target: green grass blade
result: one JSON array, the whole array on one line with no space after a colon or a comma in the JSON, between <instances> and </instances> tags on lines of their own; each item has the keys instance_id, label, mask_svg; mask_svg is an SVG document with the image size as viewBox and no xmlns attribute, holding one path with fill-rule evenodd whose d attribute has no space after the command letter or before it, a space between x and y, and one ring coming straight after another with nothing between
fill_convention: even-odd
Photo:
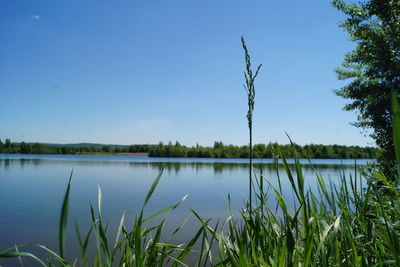
<instances>
[{"instance_id":1,"label":"green grass blade","mask_svg":"<svg viewBox=\"0 0 400 267\"><path fill-rule=\"evenodd\" d=\"M160 180L164 169L164 167L163 166L159 173L157 177L154 181L152 185L151 186L151 187L146 196L145 199L143 206L144 208L151 197L154 192L154 191Z\"/></svg>"},{"instance_id":2,"label":"green grass blade","mask_svg":"<svg viewBox=\"0 0 400 267\"><path fill-rule=\"evenodd\" d=\"M98 207L99 217L101 217L102 201L102 192L99 184L98 186Z\"/></svg>"},{"instance_id":3,"label":"green grass blade","mask_svg":"<svg viewBox=\"0 0 400 267\"><path fill-rule=\"evenodd\" d=\"M19 256L18 255L18 259L21 267L25 266L24 265L21 257ZM18 254L19 250L17 245L13 246L15 247L15 250Z\"/></svg>"},{"instance_id":4,"label":"green grass blade","mask_svg":"<svg viewBox=\"0 0 400 267\"><path fill-rule=\"evenodd\" d=\"M47 265L41 260L36 256L31 253L27 252L4 252L0 253L0 259L3 258L7 258L24 257L30 257L34 259L38 262L43 266L47 267Z\"/></svg>"},{"instance_id":5,"label":"green grass blade","mask_svg":"<svg viewBox=\"0 0 400 267\"><path fill-rule=\"evenodd\" d=\"M67 188L63 202L62 207L59 225L59 245L60 255L63 259L64 255L65 244L66 230L68 217L69 201L70 189L71 181L73 173L73 169L70 174L69 181L67 187Z\"/></svg>"},{"instance_id":6,"label":"green grass blade","mask_svg":"<svg viewBox=\"0 0 400 267\"><path fill-rule=\"evenodd\" d=\"M125 213L124 212L121 218L120 223L119 225L117 234L114 246L114 250L117 247L118 243L122 230L122 228L124 224Z\"/></svg>"},{"instance_id":7,"label":"green grass blade","mask_svg":"<svg viewBox=\"0 0 400 267\"><path fill-rule=\"evenodd\" d=\"M398 171L400 171L400 107L397 96L395 92L392 92L392 101L393 119L393 123L392 121L393 127L393 135L394 147L396 156Z\"/></svg>"},{"instance_id":8,"label":"green grass blade","mask_svg":"<svg viewBox=\"0 0 400 267\"><path fill-rule=\"evenodd\" d=\"M189 195L185 195L179 202L174 205L170 206L159 211L153 214L147 218L142 221L145 222L146 222L159 215L169 210L173 210L177 208L188 196Z\"/></svg>"}]
</instances>

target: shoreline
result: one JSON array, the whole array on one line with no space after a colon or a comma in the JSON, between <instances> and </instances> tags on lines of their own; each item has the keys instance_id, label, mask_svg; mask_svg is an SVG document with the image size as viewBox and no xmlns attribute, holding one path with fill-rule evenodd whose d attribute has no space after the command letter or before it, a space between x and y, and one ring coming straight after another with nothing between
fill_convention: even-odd
<instances>
[{"instance_id":1,"label":"shoreline","mask_svg":"<svg viewBox=\"0 0 400 267\"><path fill-rule=\"evenodd\" d=\"M181 159L188 160L215 160L219 161L228 160L233 160L248 161L248 158L219 157L169 157L153 156L149 156L149 153L142 152L130 153L129 152L125 153L117 153L95 152L87 153L63 154L35 154L13 153L0 153L0 160L2 157L2 155L23 155L30 156L28 155L37 156L86 156L111 156L134 157L146 157L153 160L160 159L167 159L170 161L178 159L183 160ZM371 158L297 158L300 160L340 160L358 162L356 161L362 160L360 161L367 160L374 161L377 159ZM253 161L273 160L273 158L253 158ZM286 158L286 160L294 160L294 158ZM277 160L281 160L280 158Z\"/></svg>"},{"instance_id":2,"label":"shoreline","mask_svg":"<svg viewBox=\"0 0 400 267\"><path fill-rule=\"evenodd\" d=\"M66 155L89 155L106 156L133 156L144 157L142 156L148 157L149 155L149 153L140 152L132 153L128 152L122 153L114 153L96 152L92 152L94 153L87 152L89 153L85 153L67 154L63 154Z\"/></svg>"}]
</instances>

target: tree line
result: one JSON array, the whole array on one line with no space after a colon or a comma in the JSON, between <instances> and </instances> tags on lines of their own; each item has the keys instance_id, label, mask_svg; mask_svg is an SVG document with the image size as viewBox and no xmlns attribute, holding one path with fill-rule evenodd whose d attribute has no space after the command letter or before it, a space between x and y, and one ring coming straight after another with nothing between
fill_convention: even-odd
<instances>
[{"instance_id":1,"label":"tree line","mask_svg":"<svg viewBox=\"0 0 400 267\"><path fill-rule=\"evenodd\" d=\"M335 145L309 144L302 146L295 144L287 144L283 145L275 143L270 143L268 144L257 144L253 146L253 158L271 158L277 156L281 153L287 158L293 158L296 156L294 151L296 151L298 157L305 158L340 158L344 159L355 158L375 158L378 152L378 148L370 147L349 146ZM206 147L198 145L191 147L184 146L177 142L173 145L170 141L167 145L161 143L149 149L149 156L156 157L190 157L195 158L199 157L210 158L249 158L249 151L248 146L244 146L226 145L221 142L215 142L213 147Z\"/></svg>"},{"instance_id":2,"label":"tree line","mask_svg":"<svg viewBox=\"0 0 400 267\"><path fill-rule=\"evenodd\" d=\"M76 145L53 145L37 143L27 143L23 142L19 143L12 143L10 139L5 139L4 143L0 138L0 153L23 154L80 154L103 153L126 153L143 152L147 152L149 145L142 145L120 146L105 145L95 146L88 145L84 146Z\"/></svg>"},{"instance_id":3,"label":"tree line","mask_svg":"<svg viewBox=\"0 0 400 267\"><path fill-rule=\"evenodd\" d=\"M10 139L6 139L4 143L0 138L0 153L37 154L81 154L104 153L114 154L117 153L147 153L151 157L179 157L202 158L247 158L249 154L248 146L243 146L227 145L220 141L215 142L213 146L204 146L198 145L190 147L182 145L177 141L174 145L170 142L166 144L160 143L156 145L144 144L138 144L127 146L114 146L110 145L94 146L82 146L52 145L36 143L12 143ZM335 145L310 144L302 146L297 144L284 144L271 143L267 144L257 144L253 146L253 158L271 158L282 153L288 158L293 158L296 150L298 157L305 158L340 158L344 159L361 158L376 158L379 152L379 148L369 147Z\"/></svg>"}]
</instances>

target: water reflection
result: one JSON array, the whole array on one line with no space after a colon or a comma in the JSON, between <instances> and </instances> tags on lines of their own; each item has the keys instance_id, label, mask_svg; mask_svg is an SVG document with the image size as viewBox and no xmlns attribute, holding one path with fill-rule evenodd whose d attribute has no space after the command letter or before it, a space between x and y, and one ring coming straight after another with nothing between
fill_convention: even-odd
<instances>
[{"instance_id":1,"label":"water reflection","mask_svg":"<svg viewBox=\"0 0 400 267\"><path fill-rule=\"evenodd\" d=\"M212 170L215 175L221 175L227 172L234 172L240 170L248 169L248 163L228 162L153 162L119 161L99 161L69 160L68 161L58 160L57 165L73 166L77 167L116 166L128 166L132 168L149 168L159 171L164 168L164 171L170 174L177 174L183 170L190 170L197 173L205 169ZM23 168L26 166L33 166L38 167L39 165L46 166L55 165L53 160L37 158L0 158L0 169L7 171L13 166L17 165L17 168ZM343 164L338 159L335 164L331 163L330 164L318 163L314 165L310 164L303 164L302 167L306 172L318 170L333 170L354 169L355 165ZM271 163L255 163L253 165L255 169L261 170L269 172L277 168L282 169L282 165L278 165ZM294 168L294 163L289 163L290 168Z\"/></svg>"}]
</instances>

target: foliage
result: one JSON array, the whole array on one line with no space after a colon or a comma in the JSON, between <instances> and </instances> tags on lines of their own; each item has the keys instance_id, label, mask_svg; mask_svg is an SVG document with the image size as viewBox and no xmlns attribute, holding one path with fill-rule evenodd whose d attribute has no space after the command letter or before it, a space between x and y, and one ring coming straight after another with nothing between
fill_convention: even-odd
<instances>
[{"instance_id":1,"label":"foliage","mask_svg":"<svg viewBox=\"0 0 400 267\"><path fill-rule=\"evenodd\" d=\"M339 158L343 159L366 158L375 158L378 151L378 148L369 147L349 146L333 145L311 144L302 146L295 144L280 145L276 143L271 143L267 144L255 144L253 147L252 158L272 158L280 155L276 152L281 151L286 158L294 158L295 154L291 148L293 145L296 149L299 157L304 158ZM199 158L203 157L208 158L248 158L249 156L248 146L242 146L226 145L221 142L215 142L214 147L205 147L201 146L191 147L172 145L171 144L165 145L161 143L155 147L149 149L149 156L154 157L186 157Z\"/></svg>"},{"instance_id":2,"label":"foliage","mask_svg":"<svg viewBox=\"0 0 400 267\"><path fill-rule=\"evenodd\" d=\"M311 191L306 189L306 181L302 173L301 165L297 161L295 168L291 168L284 162L285 169L296 199L294 204L285 199L281 186L275 187L269 185L264 191L258 186L257 203L251 210L248 206L241 211L241 216L239 220L231 215L219 228L208 224L204 227L208 230L209 235L218 241L218 255L214 266L383 266L400 264L400 224L400 197L398 185L390 181L383 173L378 172L370 176L366 174L362 177L346 177L342 176L340 185L330 184L316 172L318 191ZM376 179L380 179L384 187L376 184ZM275 199L277 204L271 207L271 198ZM268 178L263 181L268 183ZM199 220L204 221L200 216Z\"/></svg>"},{"instance_id":3,"label":"foliage","mask_svg":"<svg viewBox=\"0 0 400 267\"><path fill-rule=\"evenodd\" d=\"M354 125L363 128L371 128L373 131L371 135L374 139L378 147L382 148L382 157L386 162L395 160L393 144L392 129L391 92L400 93L400 2L396 0L368 0L357 4L353 2L347 3L343 0L335 0L331 3L348 17L339 25L347 31L356 45L354 50L347 54L341 67L336 70L339 79L350 79L349 83L335 93L340 96L352 101L345 106L345 110L354 110L358 112L358 120Z\"/></svg>"},{"instance_id":4,"label":"foliage","mask_svg":"<svg viewBox=\"0 0 400 267\"><path fill-rule=\"evenodd\" d=\"M179 157L202 158L249 158L249 152L248 146L243 146L227 145L220 141L216 141L212 147L205 147L198 145L191 147L183 146L179 142L164 144L161 142L157 145L140 144L123 147L102 146L100 147L85 147L79 146L75 147L67 146L52 146L36 143L10 143L7 147L0 141L0 153L40 154L70 154L111 153L148 153L152 157ZM335 145L309 144L302 146L295 144L291 144L281 145L277 143L270 143L266 144L257 144L253 145L252 158L272 158L277 156L277 151L281 151L287 159L295 156L291 147L295 147L300 158L338 158L343 159L366 158L375 158L378 152L378 148L370 147L349 146Z\"/></svg>"},{"instance_id":5,"label":"foliage","mask_svg":"<svg viewBox=\"0 0 400 267\"><path fill-rule=\"evenodd\" d=\"M87 146L79 145L53 145L37 143L27 143L23 142L19 143L12 143L10 139L6 139L6 141L4 144L0 139L0 153L4 153L35 154L81 154L102 153L106 154L119 153L125 153L148 152L151 145L139 145L123 146L103 145L95 146L85 145Z\"/></svg>"}]
</instances>

